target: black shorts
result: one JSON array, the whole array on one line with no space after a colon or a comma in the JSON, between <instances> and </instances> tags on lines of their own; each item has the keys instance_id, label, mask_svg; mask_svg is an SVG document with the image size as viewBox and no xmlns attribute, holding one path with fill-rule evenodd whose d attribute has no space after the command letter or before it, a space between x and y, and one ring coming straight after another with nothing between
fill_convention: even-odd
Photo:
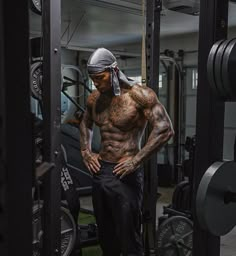
<instances>
[{"instance_id":1,"label":"black shorts","mask_svg":"<svg viewBox=\"0 0 236 256\"><path fill-rule=\"evenodd\" d=\"M143 168L141 167L134 172L121 179L113 174L113 169L116 164L103 161L100 161L101 165L101 168L98 174L94 174L93 179L93 191L92 191L94 211L98 227L100 244L103 251L103 256L120 256L121 252L123 256L139 256L143 255L143 249L141 233L141 214L143 195Z\"/></svg>"}]
</instances>

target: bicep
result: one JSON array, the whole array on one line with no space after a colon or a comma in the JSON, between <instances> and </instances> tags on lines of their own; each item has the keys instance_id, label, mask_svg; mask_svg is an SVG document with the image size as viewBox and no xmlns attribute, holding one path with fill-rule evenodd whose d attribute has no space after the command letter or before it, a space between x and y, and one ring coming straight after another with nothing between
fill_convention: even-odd
<instances>
[{"instance_id":1,"label":"bicep","mask_svg":"<svg viewBox=\"0 0 236 256\"><path fill-rule=\"evenodd\" d=\"M93 125L92 111L91 109L88 105L83 115L82 121L81 123L81 127L91 129L92 131Z\"/></svg>"},{"instance_id":2,"label":"bicep","mask_svg":"<svg viewBox=\"0 0 236 256\"><path fill-rule=\"evenodd\" d=\"M144 114L147 120L153 128L154 127L161 129L167 129L171 127L172 127L170 119L164 107L160 102L156 101L153 105L149 107L144 109Z\"/></svg>"}]
</instances>

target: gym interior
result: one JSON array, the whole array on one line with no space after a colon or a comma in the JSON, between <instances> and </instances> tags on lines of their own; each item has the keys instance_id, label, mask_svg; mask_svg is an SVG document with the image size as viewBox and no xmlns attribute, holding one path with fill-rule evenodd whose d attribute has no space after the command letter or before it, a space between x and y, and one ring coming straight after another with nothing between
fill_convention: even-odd
<instances>
[{"instance_id":1,"label":"gym interior","mask_svg":"<svg viewBox=\"0 0 236 256\"><path fill-rule=\"evenodd\" d=\"M236 179L235 175L236 165L236 91L235 87L236 53L236 1L220 0L35 0L8 1L3 0L0 4L0 95L1 99L0 122L0 255L5 256L23 255L102 256L91 198L92 176L84 164L80 151L80 135L78 127L86 106L86 100L95 87L87 72L87 61L92 52L99 47L106 47L116 56L119 67L126 76L154 90L170 116L175 133L174 137L145 163L144 196L142 218L142 235L145 256L236 256ZM93 152L99 152L101 139L99 130L95 124L92 145Z\"/></svg>"}]
</instances>

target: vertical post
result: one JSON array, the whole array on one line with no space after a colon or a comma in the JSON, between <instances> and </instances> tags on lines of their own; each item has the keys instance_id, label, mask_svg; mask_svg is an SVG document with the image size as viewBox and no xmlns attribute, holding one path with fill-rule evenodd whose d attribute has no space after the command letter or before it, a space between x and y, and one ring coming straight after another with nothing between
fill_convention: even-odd
<instances>
[{"instance_id":1,"label":"vertical post","mask_svg":"<svg viewBox=\"0 0 236 256\"><path fill-rule=\"evenodd\" d=\"M147 0L146 3L146 69L147 85L151 88L158 94L159 84L159 66L160 44L160 15L162 8L162 0ZM155 252L156 228L156 213L157 191L158 187L157 176L157 154L153 154L144 166L145 170L144 198L144 243L145 255L148 256ZM150 134L150 127L147 126L146 137Z\"/></svg>"},{"instance_id":2,"label":"vertical post","mask_svg":"<svg viewBox=\"0 0 236 256\"><path fill-rule=\"evenodd\" d=\"M0 179L0 247L1 255L13 256L17 255L32 256L32 182L33 162L32 147L33 143L32 124L30 105L29 76L29 11L28 0L16 1L18 0L9 1L5 0L0 2L0 36L1 40L0 47L0 85L1 108L0 113L1 146L0 155L1 160Z\"/></svg>"},{"instance_id":3,"label":"vertical post","mask_svg":"<svg viewBox=\"0 0 236 256\"><path fill-rule=\"evenodd\" d=\"M4 13L3 6L3 1L0 1L0 39L1 37L0 44L0 56L2 56L0 59L0 85L1 83L0 90L0 250L2 255L5 256L7 255L7 220L6 197L6 168L5 164L6 158L6 151L4 150L6 146L5 137L6 131L5 124L4 120L6 115L5 104L5 91L4 60L3 55L4 57L4 28L3 21L4 23L3 14Z\"/></svg>"},{"instance_id":4,"label":"vertical post","mask_svg":"<svg viewBox=\"0 0 236 256\"><path fill-rule=\"evenodd\" d=\"M55 167L46 175L44 185L44 213L43 217L44 223L43 228L44 232L43 241L43 255L45 256L60 255L60 232L61 228L60 217L61 183L60 184L61 168L60 130L61 118L61 109L60 105L61 101L61 47L60 43L61 29L61 0L43 0L43 71L43 116L44 132L43 159L48 162L55 163Z\"/></svg>"},{"instance_id":5,"label":"vertical post","mask_svg":"<svg viewBox=\"0 0 236 256\"><path fill-rule=\"evenodd\" d=\"M224 120L224 102L219 101L214 95L210 88L207 76L207 59L211 48L215 41L227 38L228 10L228 0L201 0L200 5L199 45L198 74L197 108L196 127L196 142L195 165L193 202L196 202L196 192L203 175L209 166L215 161L222 160L223 152ZM220 238L216 237L201 229L197 221L196 215L194 210L194 224L193 247L193 256L220 256Z\"/></svg>"}]
</instances>

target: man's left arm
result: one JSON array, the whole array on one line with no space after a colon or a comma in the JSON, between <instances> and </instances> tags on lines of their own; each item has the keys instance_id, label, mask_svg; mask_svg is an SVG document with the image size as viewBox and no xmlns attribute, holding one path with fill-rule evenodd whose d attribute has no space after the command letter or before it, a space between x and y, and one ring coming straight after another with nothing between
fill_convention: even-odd
<instances>
[{"instance_id":1,"label":"man's left arm","mask_svg":"<svg viewBox=\"0 0 236 256\"><path fill-rule=\"evenodd\" d=\"M140 96L140 106L142 103L143 111L145 116L148 121L151 128L151 131L148 138L146 143L142 149L137 153L133 159L125 161L119 164L115 167L114 172L117 175L121 175L121 178L130 173L136 170L145 160L149 158L152 153L156 152L161 149L174 134L174 131L169 117L164 107L158 100L156 95L154 91L149 88L146 88L147 91L141 95L136 94L136 101L139 101Z\"/></svg>"}]
</instances>

